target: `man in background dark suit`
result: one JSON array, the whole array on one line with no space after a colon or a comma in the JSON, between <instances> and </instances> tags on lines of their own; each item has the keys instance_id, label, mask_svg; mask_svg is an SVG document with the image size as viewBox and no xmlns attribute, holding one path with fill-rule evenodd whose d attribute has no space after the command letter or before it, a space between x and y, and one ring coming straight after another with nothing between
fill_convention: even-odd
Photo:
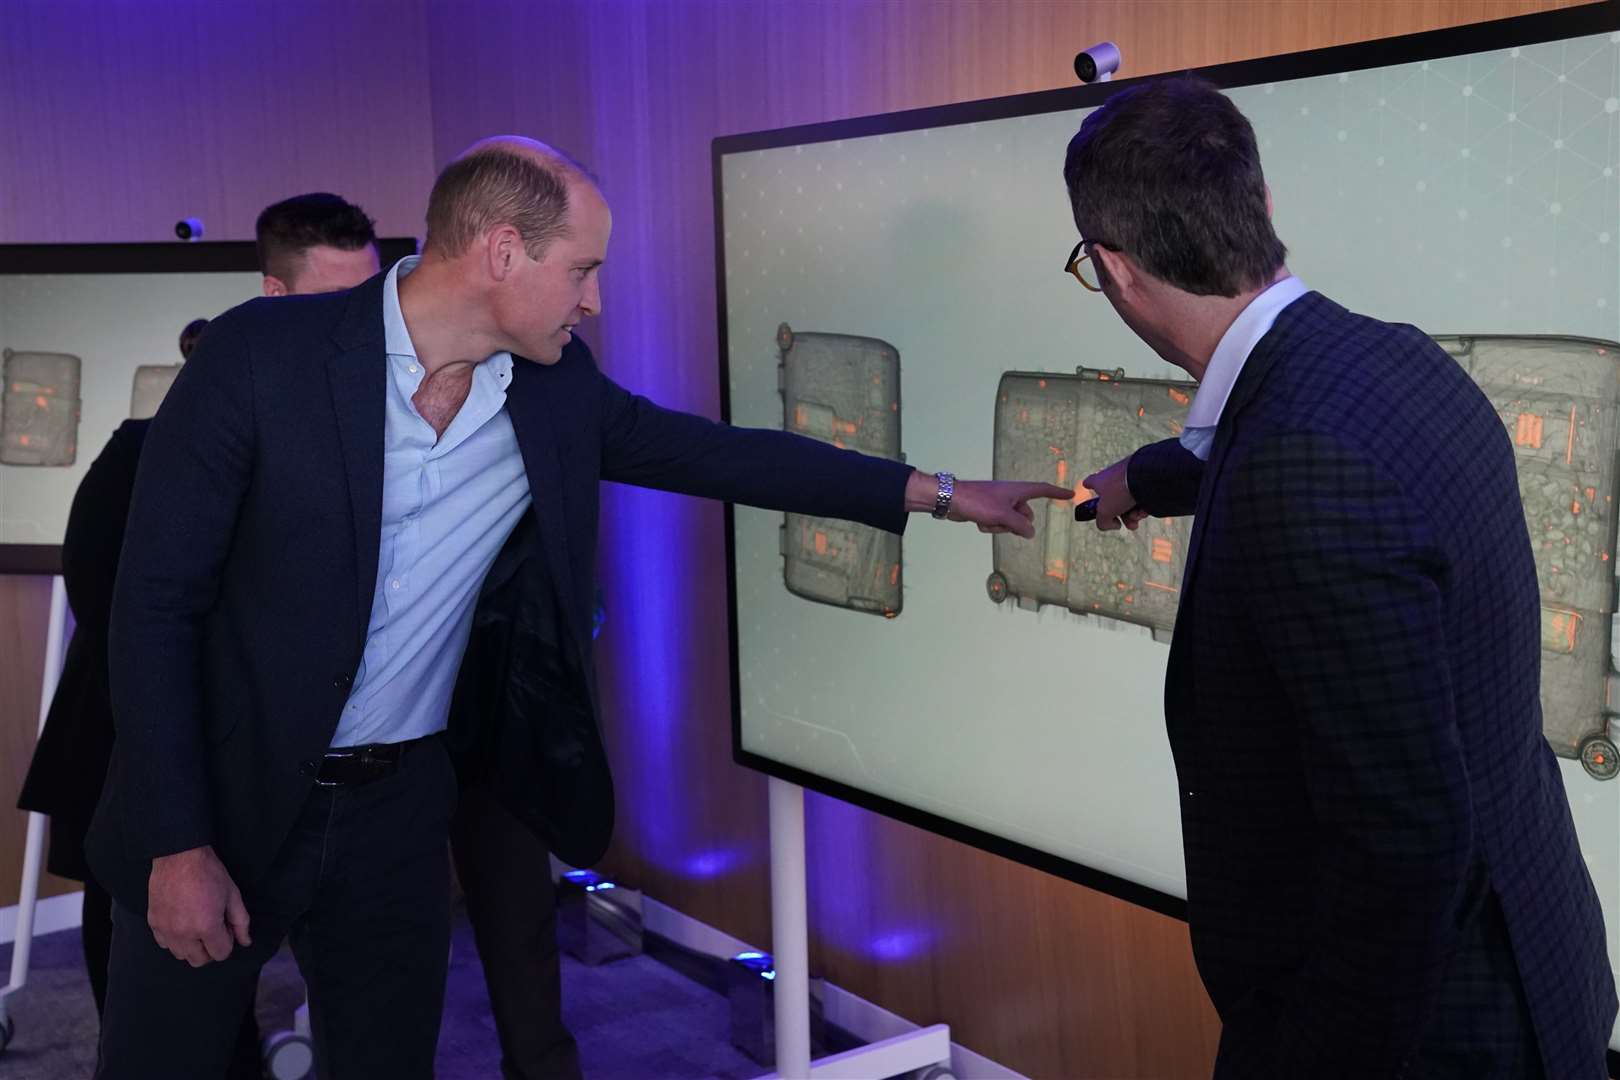
<instances>
[{"instance_id":1,"label":"man in background dark suit","mask_svg":"<svg viewBox=\"0 0 1620 1080\"><path fill-rule=\"evenodd\" d=\"M262 291L265 296L308 295L345 290L366 280L380 270L380 255L373 221L361 208L334 194L317 192L295 196L266 207L256 219L255 232L257 256L262 276Z\"/></svg>"},{"instance_id":2,"label":"man in background dark suit","mask_svg":"<svg viewBox=\"0 0 1620 1080\"><path fill-rule=\"evenodd\" d=\"M595 722L597 694L590 646L598 488L602 479L851 520L899 531L912 510L1031 536L1034 498L1072 495L1048 484L961 483L777 431L738 429L660 408L604 378L573 329L602 306L598 281L612 223L605 200L578 164L534 141L510 137L480 143L441 173L430 198L425 252L345 294L255 301L220 316L178 378L149 434L136 485L112 611L112 693L120 727L107 787L86 845L92 865L113 892L115 929L100 1076L217 1075L228 1052L229 1031L264 961L289 937L307 985L318 1069L327 1077L429 1077L443 1002L450 926L445 849L458 787L443 735L479 592L506 617L493 709L458 712L457 745L493 744L501 757L492 780L507 809L569 863L594 863L608 844L614 796Z\"/></svg>"},{"instance_id":3,"label":"man in background dark suit","mask_svg":"<svg viewBox=\"0 0 1620 1080\"><path fill-rule=\"evenodd\" d=\"M1510 444L1494 408L1463 370L1420 331L1349 313L1287 273L1250 124L1212 85L1178 78L1122 91L1087 119L1069 146L1064 173L1082 242L1070 264L1158 354L1201 382L1182 439L1147 447L1084 482L1099 493L1099 526L1135 525L1142 515L1196 514L1167 674L1165 712L1180 785L1191 933L1200 972L1224 1023L1217 1078L1445 1077L1598 1080L1617 1007L1600 906L1580 853L1557 764L1541 733L1539 594Z\"/></svg>"},{"instance_id":4,"label":"man in background dark suit","mask_svg":"<svg viewBox=\"0 0 1620 1080\"><path fill-rule=\"evenodd\" d=\"M114 723L108 685L108 631L115 579L138 464L150 419L131 419L121 424L88 470L75 495L62 544L63 576L75 625L56 692L19 798L18 807L50 816L49 871L85 883L80 933L86 968L98 1013L104 1012L112 928L111 897L85 863L84 838L103 788L114 741ZM353 286L378 272L378 254L372 220L358 207L325 192L289 198L264 209L256 223L257 252L265 295L303 294ZM241 1021L229 1075L256 1080L262 1073L259 1029L250 1004ZM189 358L209 320L197 318L183 329L178 342L182 360Z\"/></svg>"}]
</instances>

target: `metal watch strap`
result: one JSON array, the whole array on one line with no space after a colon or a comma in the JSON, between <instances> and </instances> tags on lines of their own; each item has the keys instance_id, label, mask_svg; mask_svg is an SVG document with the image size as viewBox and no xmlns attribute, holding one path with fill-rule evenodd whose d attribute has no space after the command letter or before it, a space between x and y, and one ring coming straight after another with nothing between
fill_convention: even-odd
<instances>
[{"instance_id":1,"label":"metal watch strap","mask_svg":"<svg viewBox=\"0 0 1620 1080\"><path fill-rule=\"evenodd\" d=\"M948 472L938 472L937 477L937 490L935 504L931 515L936 519L943 519L947 517L950 511L954 494L955 478L953 474Z\"/></svg>"}]
</instances>

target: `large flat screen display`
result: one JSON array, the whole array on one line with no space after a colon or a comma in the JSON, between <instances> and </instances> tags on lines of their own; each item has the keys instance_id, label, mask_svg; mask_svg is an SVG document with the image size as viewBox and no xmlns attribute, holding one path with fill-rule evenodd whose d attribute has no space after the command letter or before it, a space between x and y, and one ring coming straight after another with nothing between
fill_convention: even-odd
<instances>
[{"instance_id":1,"label":"large flat screen display","mask_svg":"<svg viewBox=\"0 0 1620 1080\"><path fill-rule=\"evenodd\" d=\"M0 411L0 572L55 572L72 497L89 466L121 422L154 414L182 361L177 345L181 330L194 319L210 318L261 293L261 279L252 242L181 244L0 245L0 374L4 380ZM414 239L379 241L383 266L415 251Z\"/></svg>"},{"instance_id":2,"label":"large flat screen display","mask_svg":"<svg viewBox=\"0 0 1620 1080\"><path fill-rule=\"evenodd\" d=\"M1545 735L1557 754L1583 849L1604 902L1612 964L1620 970L1620 780L1614 779L1616 497L1620 364L1620 7L1601 5L1207 70L1253 121L1292 271L1350 309L1422 327L1454 355L1492 397L1518 452L1521 488L1542 584ZM731 512L736 753L739 761L1169 912L1184 913L1185 882L1174 772L1163 723L1162 691L1186 538L1186 522L1151 523L1137 533L1100 534L1060 504L1040 513L1033 542L917 521L900 541L840 522L738 508ZM1195 387L1135 338L1102 297L1082 292L1061 268L1076 237L1060 172L1067 141L1116 83L831 124L723 138L714 147L726 416L736 424L783 428L935 470L1054 481L1068 486L1146 442L1177 433Z\"/></svg>"}]
</instances>

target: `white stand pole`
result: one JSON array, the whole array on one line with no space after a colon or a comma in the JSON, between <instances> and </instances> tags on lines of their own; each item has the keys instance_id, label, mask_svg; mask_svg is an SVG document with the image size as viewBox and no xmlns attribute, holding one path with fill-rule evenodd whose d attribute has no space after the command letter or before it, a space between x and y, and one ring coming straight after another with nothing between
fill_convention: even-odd
<instances>
[{"instance_id":1,"label":"white stand pole","mask_svg":"<svg viewBox=\"0 0 1620 1080\"><path fill-rule=\"evenodd\" d=\"M0 992L0 1029L10 1029L5 1006L6 997L23 987L26 983L30 960L33 926L43 860L45 815L29 812L19 905L9 983ZM68 607L63 579L57 575L53 580L37 728L42 732L59 680L63 659L64 634ZM0 1047L6 1038L0 1035Z\"/></svg>"},{"instance_id":2,"label":"white stand pole","mask_svg":"<svg viewBox=\"0 0 1620 1080\"><path fill-rule=\"evenodd\" d=\"M772 776L769 780L769 826L770 832L774 978L773 986L777 1075L788 1080L807 1080L811 1060L808 958L808 933L803 788Z\"/></svg>"},{"instance_id":3,"label":"white stand pole","mask_svg":"<svg viewBox=\"0 0 1620 1080\"><path fill-rule=\"evenodd\" d=\"M803 788L773 776L769 780L769 826L770 832L774 978L773 982L776 1071L759 1080L840 1080L894 1076L907 1071L948 1064L951 1053L948 1025L934 1025L811 1063L806 868ZM951 1074L940 1071L941 1080Z\"/></svg>"}]
</instances>

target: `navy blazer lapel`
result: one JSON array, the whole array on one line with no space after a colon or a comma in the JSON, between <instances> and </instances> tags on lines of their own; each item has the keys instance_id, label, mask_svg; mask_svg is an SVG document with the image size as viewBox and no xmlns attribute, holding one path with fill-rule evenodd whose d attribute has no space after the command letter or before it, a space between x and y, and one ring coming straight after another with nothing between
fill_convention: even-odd
<instances>
[{"instance_id":1,"label":"navy blazer lapel","mask_svg":"<svg viewBox=\"0 0 1620 1080\"><path fill-rule=\"evenodd\" d=\"M387 360L381 305L386 271L350 291L347 309L332 336L338 348L328 357L327 374L338 427L349 491L354 532L357 585L358 634L362 650L375 594L380 540L384 464Z\"/></svg>"},{"instance_id":2,"label":"navy blazer lapel","mask_svg":"<svg viewBox=\"0 0 1620 1080\"><path fill-rule=\"evenodd\" d=\"M584 630L575 624L576 612L585 610L574 603L572 563L569 552L563 495L563 478L558 442L559 419L555 412L560 403L541 386L545 372L534 362L514 355L513 376L506 403L528 476L534 514L561 610L565 613L565 622L577 638Z\"/></svg>"}]
</instances>

